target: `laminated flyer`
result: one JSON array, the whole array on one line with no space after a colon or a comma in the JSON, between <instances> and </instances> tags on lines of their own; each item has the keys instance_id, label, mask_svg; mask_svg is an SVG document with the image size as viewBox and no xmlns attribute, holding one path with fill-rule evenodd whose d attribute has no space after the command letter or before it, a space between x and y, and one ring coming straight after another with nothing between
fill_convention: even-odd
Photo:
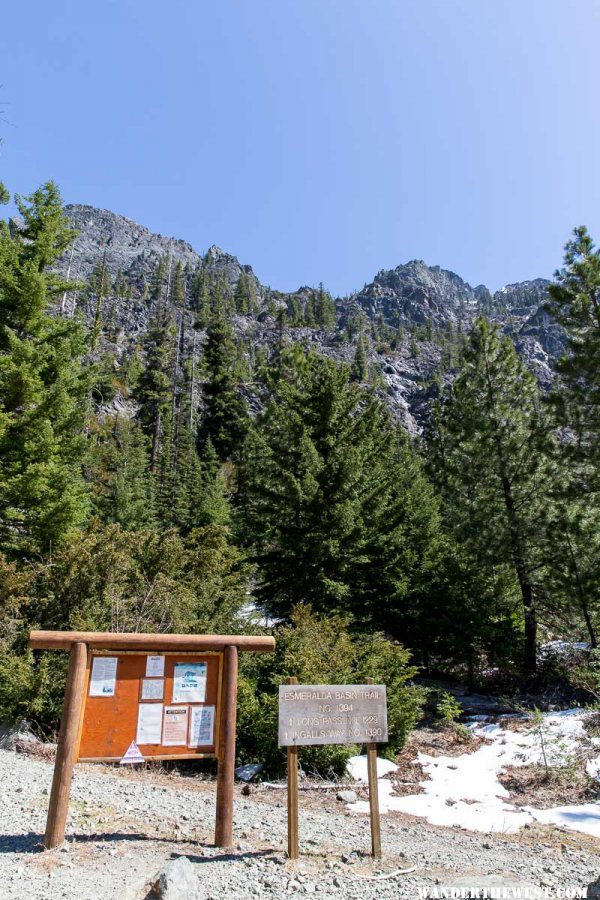
<instances>
[{"instance_id":1,"label":"laminated flyer","mask_svg":"<svg viewBox=\"0 0 600 900\"><path fill-rule=\"evenodd\" d=\"M93 656L89 688L89 696L94 697L112 697L115 693L118 657Z\"/></svg>"},{"instance_id":2,"label":"laminated flyer","mask_svg":"<svg viewBox=\"0 0 600 900\"><path fill-rule=\"evenodd\" d=\"M207 664L203 662L177 662L174 667L172 703L201 703L205 701L206 690Z\"/></svg>"},{"instance_id":3,"label":"laminated flyer","mask_svg":"<svg viewBox=\"0 0 600 900\"><path fill-rule=\"evenodd\" d=\"M164 677L165 663L165 655L151 655L146 658L146 677Z\"/></svg>"},{"instance_id":4,"label":"laminated flyer","mask_svg":"<svg viewBox=\"0 0 600 900\"><path fill-rule=\"evenodd\" d=\"M157 745L161 743L163 708L162 704L148 703L141 703L138 707L138 715L136 743L144 745L155 744Z\"/></svg>"},{"instance_id":5,"label":"laminated flyer","mask_svg":"<svg viewBox=\"0 0 600 900\"><path fill-rule=\"evenodd\" d=\"M188 747L211 746L214 742L214 730L215 706L208 706L206 707L191 707L189 739Z\"/></svg>"},{"instance_id":6,"label":"laminated flyer","mask_svg":"<svg viewBox=\"0 0 600 900\"><path fill-rule=\"evenodd\" d=\"M162 740L162 746L186 746L188 733L188 706L165 706L164 710ZM151 705L156 708L156 704Z\"/></svg>"},{"instance_id":7,"label":"laminated flyer","mask_svg":"<svg viewBox=\"0 0 600 900\"><path fill-rule=\"evenodd\" d=\"M162 700L164 697L164 679L150 678L151 679L144 678L142 680L141 695L141 700Z\"/></svg>"}]
</instances>

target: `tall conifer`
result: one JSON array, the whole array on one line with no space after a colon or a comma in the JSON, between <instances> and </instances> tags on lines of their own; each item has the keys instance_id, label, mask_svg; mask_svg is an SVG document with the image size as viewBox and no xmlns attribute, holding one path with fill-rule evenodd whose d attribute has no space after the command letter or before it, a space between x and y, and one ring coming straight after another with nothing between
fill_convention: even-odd
<instances>
[{"instance_id":1,"label":"tall conifer","mask_svg":"<svg viewBox=\"0 0 600 900\"><path fill-rule=\"evenodd\" d=\"M452 510L452 523L458 541L469 548L482 568L509 567L520 597L524 626L523 667L530 674L536 669L537 607L544 594L543 567L545 557L544 518L548 512L552 483L551 478L549 426L541 408L535 379L525 368L509 338L501 338L498 328L482 318L475 323L461 358L461 371L444 401L430 444L438 481L447 509Z\"/></svg>"},{"instance_id":2,"label":"tall conifer","mask_svg":"<svg viewBox=\"0 0 600 900\"><path fill-rule=\"evenodd\" d=\"M0 548L10 552L43 552L56 545L87 516L88 500L82 473L82 461L85 448L84 426L87 410L88 380L81 363L87 346L85 331L75 322L50 316L49 312L62 293L72 287L61 276L49 270L66 250L75 236L64 215L58 189L51 181L24 200L16 198L23 225L11 231L6 223L0 223Z\"/></svg>"}]
</instances>

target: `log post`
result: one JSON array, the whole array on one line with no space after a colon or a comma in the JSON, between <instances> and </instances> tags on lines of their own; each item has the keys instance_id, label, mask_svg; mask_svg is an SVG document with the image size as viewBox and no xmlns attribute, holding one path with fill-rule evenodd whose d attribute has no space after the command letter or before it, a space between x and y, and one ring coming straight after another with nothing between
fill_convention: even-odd
<instances>
[{"instance_id":1,"label":"log post","mask_svg":"<svg viewBox=\"0 0 600 900\"><path fill-rule=\"evenodd\" d=\"M288 810L288 858L294 860L298 859L299 855L298 812L298 750L297 746L287 746ZM287 679L287 684L298 684L297 678L292 676Z\"/></svg>"},{"instance_id":2,"label":"log post","mask_svg":"<svg viewBox=\"0 0 600 900\"><path fill-rule=\"evenodd\" d=\"M223 672L221 692L221 709L218 760L216 811L215 845L221 847L230 847L233 842L233 808L234 784L237 694L238 668L238 651L236 646L229 645L224 648L223 659Z\"/></svg>"},{"instance_id":3,"label":"log post","mask_svg":"<svg viewBox=\"0 0 600 900\"><path fill-rule=\"evenodd\" d=\"M85 677L87 662L87 648L84 642L73 643L70 651L68 673L57 748L44 843L45 848L49 850L58 847L64 840L73 770L77 758L80 720L83 706Z\"/></svg>"},{"instance_id":4,"label":"log post","mask_svg":"<svg viewBox=\"0 0 600 900\"><path fill-rule=\"evenodd\" d=\"M370 816L372 848L372 856L375 858L381 858L382 854L381 847L381 841L380 818L378 788L377 769L377 746L374 742L366 744L367 754L367 761L369 794ZM375 681L371 678L366 678L366 684L373 684Z\"/></svg>"}]
</instances>

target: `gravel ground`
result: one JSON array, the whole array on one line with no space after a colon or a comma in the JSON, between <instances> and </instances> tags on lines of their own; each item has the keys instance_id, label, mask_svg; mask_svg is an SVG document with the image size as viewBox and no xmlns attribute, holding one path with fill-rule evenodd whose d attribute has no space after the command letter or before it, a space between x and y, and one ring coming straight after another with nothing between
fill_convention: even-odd
<instances>
[{"instance_id":1,"label":"gravel ground","mask_svg":"<svg viewBox=\"0 0 600 900\"><path fill-rule=\"evenodd\" d=\"M320 897L377 898L416 898L457 883L466 876L471 884L490 884L490 876L497 876L496 883L584 889L600 875L600 842L574 832L535 826L514 835L485 835L435 827L412 817L393 814L382 817L383 860L374 865L366 854L370 846L369 818L347 814L333 792L305 792L300 799L301 861L295 865L285 860L286 826L285 792L256 789L247 797L236 787L234 848L227 852L213 847L215 784L211 781L154 772L118 771L109 767L82 765L76 767L65 846L48 853L41 849L53 764L10 751L0 751L0 897L5 898L56 900L142 900L150 896L150 881L172 858L187 856L197 875L197 890L188 900L215 898L282 897L292 893L318 893ZM415 866L413 873L394 875L395 871Z\"/></svg>"}]
</instances>

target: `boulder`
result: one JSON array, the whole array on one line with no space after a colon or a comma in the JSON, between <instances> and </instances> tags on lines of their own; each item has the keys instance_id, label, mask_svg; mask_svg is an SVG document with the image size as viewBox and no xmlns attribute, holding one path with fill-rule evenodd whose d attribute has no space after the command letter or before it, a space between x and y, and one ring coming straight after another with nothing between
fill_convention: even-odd
<instances>
[{"instance_id":1,"label":"boulder","mask_svg":"<svg viewBox=\"0 0 600 900\"><path fill-rule=\"evenodd\" d=\"M263 764L255 763L257 764L248 764L240 766L235 769L235 777L239 780L246 782L250 782L258 776L263 771Z\"/></svg>"},{"instance_id":2,"label":"boulder","mask_svg":"<svg viewBox=\"0 0 600 900\"><path fill-rule=\"evenodd\" d=\"M172 860L156 875L153 884L154 896L160 900L188 900L195 897L199 887L199 882L193 866L187 857L183 856Z\"/></svg>"}]
</instances>

